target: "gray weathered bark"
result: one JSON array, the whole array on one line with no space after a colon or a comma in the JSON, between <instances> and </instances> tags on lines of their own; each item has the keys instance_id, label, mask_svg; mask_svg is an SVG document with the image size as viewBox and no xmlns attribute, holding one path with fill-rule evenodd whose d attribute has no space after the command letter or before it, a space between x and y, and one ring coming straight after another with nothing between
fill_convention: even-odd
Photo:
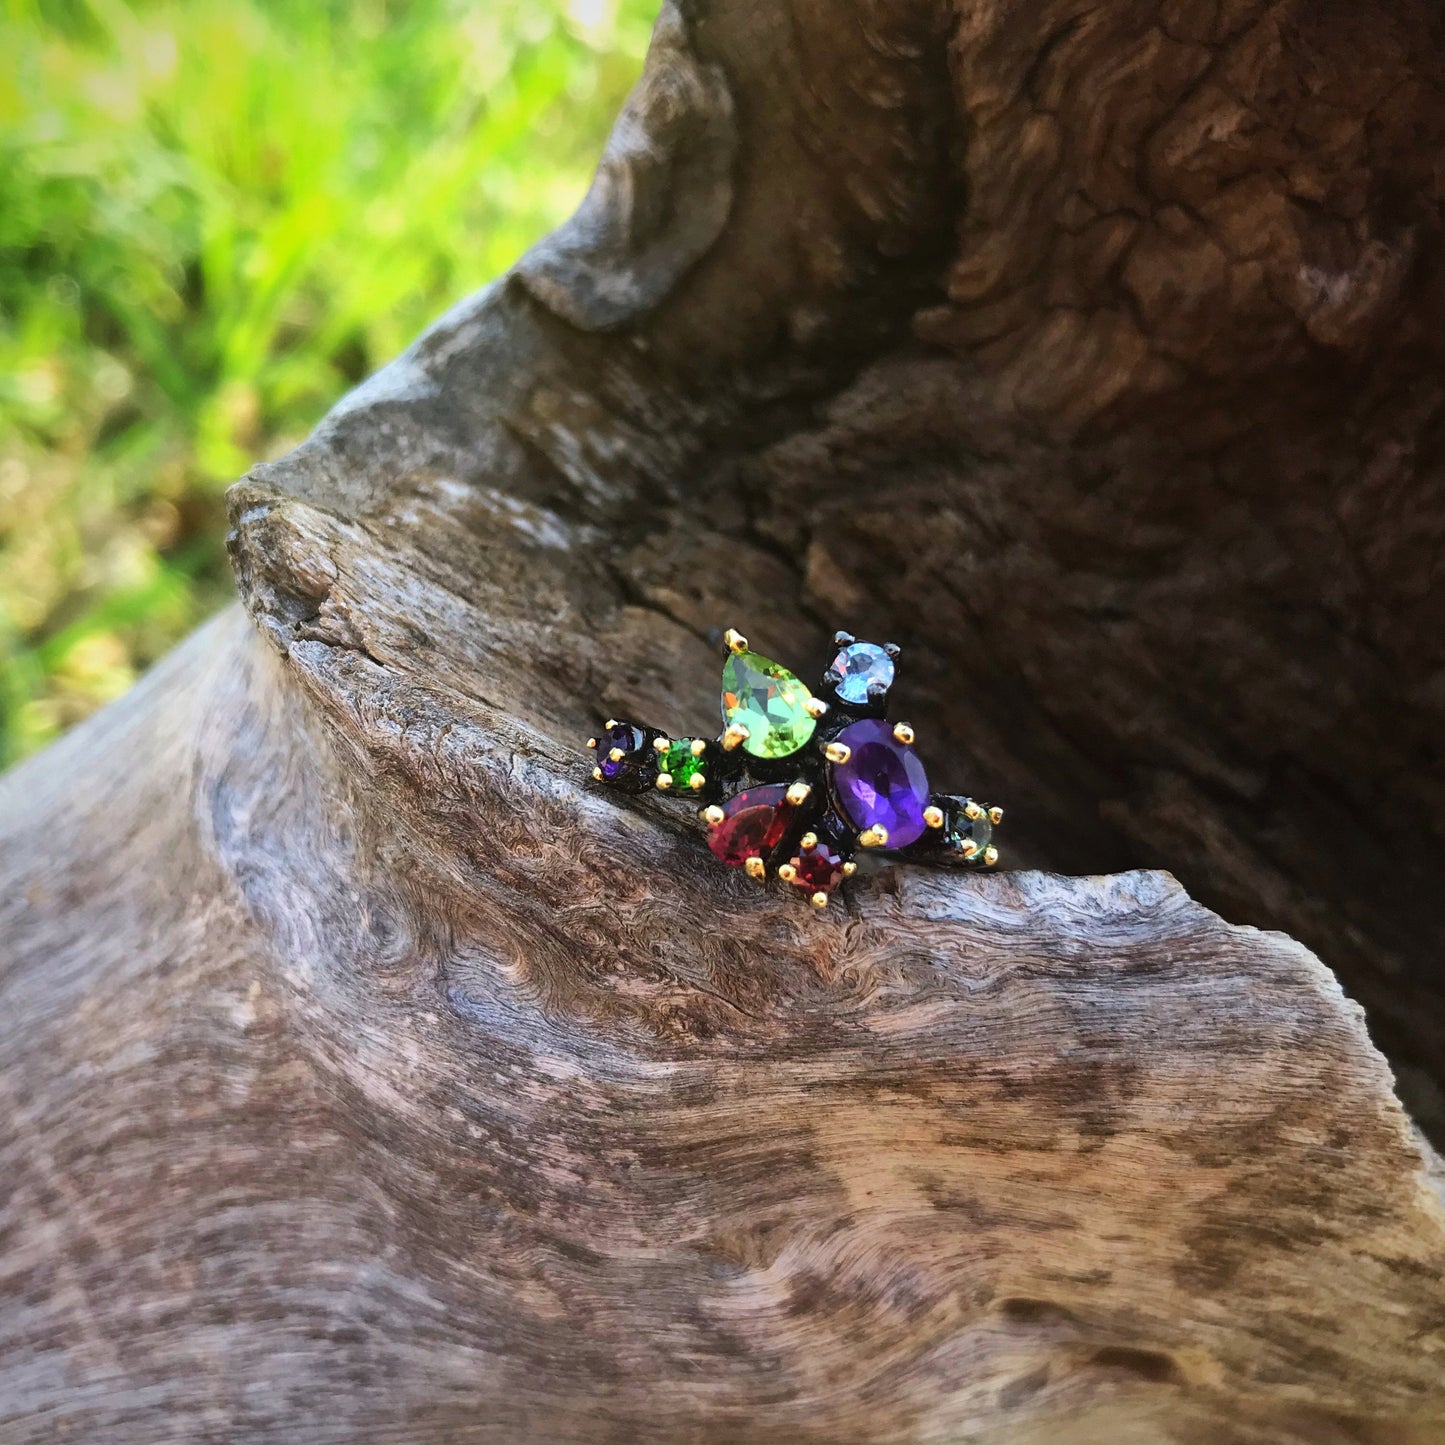
<instances>
[{"instance_id":1,"label":"gray weathered bark","mask_svg":"<svg viewBox=\"0 0 1445 1445\"><path fill-rule=\"evenodd\" d=\"M1004 800L1015 857L1080 869L1168 860L1205 899L1313 941L1368 1006L1427 1120L1440 1036L1437 905L1427 885L1441 859L1439 541L1441 35L1424 0L1357 11L1318 4L749 6L718 0L665 13L647 73L576 219L342 405L305 446L235 488L231 545L242 600L114 707L0 783L1 1439L160 1441L1270 1442L1445 1441L1445 1217L1385 1065L1331 974L1298 943L1221 922L1165 876L877 874L823 916L720 870L687 823L591 790L578 742L606 710L699 725L715 711L716 628L735 622L764 650L813 666L834 624L905 643L904 697L937 781Z\"/></svg>"}]
</instances>

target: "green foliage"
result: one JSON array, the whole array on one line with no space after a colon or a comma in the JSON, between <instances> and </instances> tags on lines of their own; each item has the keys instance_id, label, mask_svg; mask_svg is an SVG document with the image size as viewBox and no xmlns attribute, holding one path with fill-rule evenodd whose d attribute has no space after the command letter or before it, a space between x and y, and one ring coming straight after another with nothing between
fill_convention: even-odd
<instances>
[{"instance_id":1,"label":"green foliage","mask_svg":"<svg viewBox=\"0 0 1445 1445\"><path fill-rule=\"evenodd\" d=\"M578 202L610 123L638 71L656 1L652 0L434 0L0 0L0 765L30 751L116 693L231 592L222 546L222 491L251 461L292 447L340 393L395 354L441 309L500 272Z\"/></svg>"}]
</instances>

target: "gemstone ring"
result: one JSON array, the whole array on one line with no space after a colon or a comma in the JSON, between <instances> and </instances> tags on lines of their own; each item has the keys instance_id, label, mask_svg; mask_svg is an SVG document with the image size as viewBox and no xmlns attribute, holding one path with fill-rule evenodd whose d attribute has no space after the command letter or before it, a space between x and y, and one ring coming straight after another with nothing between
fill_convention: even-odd
<instances>
[{"instance_id":1,"label":"gemstone ring","mask_svg":"<svg viewBox=\"0 0 1445 1445\"><path fill-rule=\"evenodd\" d=\"M711 850L725 864L742 867L758 881L772 875L808 894L814 907L824 908L837 885L855 871L858 849L897 852L911 859L991 868L999 857L991 838L1003 812L960 795L931 793L910 725L886 718L900 648L857 640L846 631L835 634L838 652L813 693L790 670L750 649L746 637L729 628L721 691L723 731L717 738L682 738L632 721L609 719L602 734L587 741L597 755L593 779L625 792L652 790L688 795L699 808Z\"/></svg>"}]
</instances>

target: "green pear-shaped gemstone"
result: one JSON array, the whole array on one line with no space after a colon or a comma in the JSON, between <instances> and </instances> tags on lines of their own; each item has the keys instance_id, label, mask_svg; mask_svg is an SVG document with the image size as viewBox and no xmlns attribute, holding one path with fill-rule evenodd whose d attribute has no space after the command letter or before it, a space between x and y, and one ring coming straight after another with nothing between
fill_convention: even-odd
<instances>
[{"instance_id":1,"label":"green pear-shaped gemstone","mask_svg":"<svg viewBox=\"0 0 1445 1445\"><path fill-rule=\"evenodd\" d=\"M812 696L806 686L792 673L770 659L749 651L731 654L723 668L722 707L725 725L740 724L749 731L742 745L747 752L759 758L781 758L796 752L809 741L817 724L806 708Z\"/></svg>"}]
</instances>

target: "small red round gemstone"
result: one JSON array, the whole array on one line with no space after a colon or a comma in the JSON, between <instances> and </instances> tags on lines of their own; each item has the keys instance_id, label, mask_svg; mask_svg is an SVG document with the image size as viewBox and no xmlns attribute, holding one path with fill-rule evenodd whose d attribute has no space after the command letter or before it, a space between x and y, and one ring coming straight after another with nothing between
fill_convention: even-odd
<instances>
[{"instance_id":1,"label":"small red round gemstone","mask_svg":"<svg viewBox=\"0 0 1445 1445\"><path fill-rule=\"evenodd\" d=\"M792 880L795 885L811 893L832 891L843 878L843 859L825 843L820 842L811 849L801 851L791 861L796 874Z\"/></svg>"},{"instance_id":2,"label":"small red round gemstone","mask_svg":"<svg viewBox=\"0 0 1445 1445\"><path fill-rule=\"evenodd\" d=\"M709 829L706 841L719 860L731 866L741 866L750 857L767 857L781 842L786 834L793 815L793 808L786 800L787 786L779 784L767 784L746 789L723 803L724 820Z\"/></svg>"}]
</instances>

